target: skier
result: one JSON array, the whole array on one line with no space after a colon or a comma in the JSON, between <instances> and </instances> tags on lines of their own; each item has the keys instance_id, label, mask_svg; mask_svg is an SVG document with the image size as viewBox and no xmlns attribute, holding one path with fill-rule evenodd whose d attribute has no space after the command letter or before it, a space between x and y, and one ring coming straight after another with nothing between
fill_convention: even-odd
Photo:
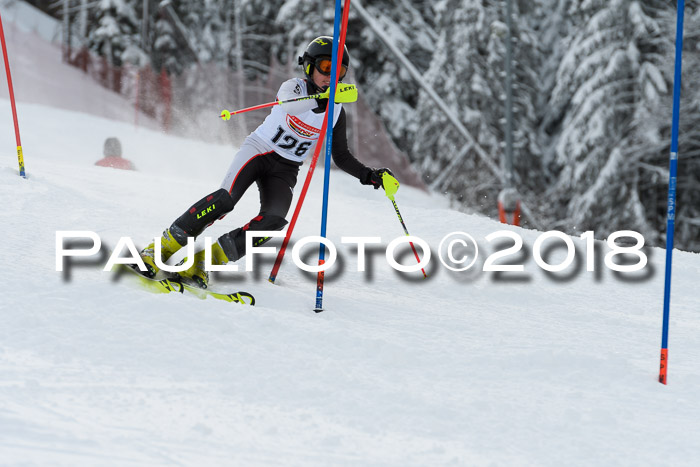
<instances>
[{"instance_id":1,"label":"skier","mask_svg":"<svg viewBox=\"0 0 700 467\"><path fill-rule=\"evenodd\" d=\"M173 222L160 239L162 263L187 244L188 237L197 237L211 224L233 210L236 204L253 183L257 184L260 195L260 212L249 223L221 236L211 247L212 265L220 265L236 261L245 255L245 235L247 230L282 230L287 223L286 216L290 207L299 169L319 137L328 102L328 98L299 101L275 106L260 126L247 137L234 157L219 189L201 199ZM324 92L330 85L332 46L332 37L322 36L310 42L298 63L303 66L304 79L293 78L282 83L275 99L285 100ZM332 157L338 167L359 180L361 184L373 186L377 190L382 184L382 175L386 172L393 175L389 169L370 168L358 161L348 149L346 130L346 114L341 104L334 104ZM205 268L204 249L194 254L194 265L179 274L183 281L202 288L207 288L209 277ZM143 274L154 278L159 269L154 262L154 242L139 252L148 270ZM338 81L343 79L349 66L349 54L345 47ZM262 244L268 238L254 238L254 246Z\"/></svg>"}]
</instances>

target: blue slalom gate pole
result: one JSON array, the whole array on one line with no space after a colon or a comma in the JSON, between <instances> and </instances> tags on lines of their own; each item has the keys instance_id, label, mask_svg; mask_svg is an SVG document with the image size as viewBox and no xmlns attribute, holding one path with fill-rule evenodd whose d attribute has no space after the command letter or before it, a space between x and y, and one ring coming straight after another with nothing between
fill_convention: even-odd
<instances>
[{"instance_id":1,"label":"blue slalom gate pole","mask_svg":"<svg viewBox=\"0 0 700 467\"><path fill-rule=\"evenodd\" d=\"M677 9L677 21L674 82L671 141L669 171L669 181L667 213L666 258L662 337L660 364L659 382L667 385L668 355L668 337L669 329L672 257L675 225L678 148L681 80L684 12L684 0L678 0Z\"/></svg>"},{"instance_id":2,"label":"blue slalom gate pole","mask_svg":"<svg viewBox=\"0 0 700 467\"><path fill-rule=\"evenodd\" d=\"M341 16L348 16L341 14L341 0L336 0L335 14L334 19L334 29L332 53L331 80L327 116L326 150L325 157L323 198L322 209L321 229L320 236L326 239L327 215L330 170L332 149L332 137L334 118L334 106L338 75L337 65L341 24ZM324 276L324 272L319 270L317 279L316 302L314 311L318 313L322 311ZM322 242L319 248L319 267L325 263L325 246ZM350 5L346 5L347 11ZM343 27L347 26L345 17L345 24Z\"/></svg>"}]
</instances>

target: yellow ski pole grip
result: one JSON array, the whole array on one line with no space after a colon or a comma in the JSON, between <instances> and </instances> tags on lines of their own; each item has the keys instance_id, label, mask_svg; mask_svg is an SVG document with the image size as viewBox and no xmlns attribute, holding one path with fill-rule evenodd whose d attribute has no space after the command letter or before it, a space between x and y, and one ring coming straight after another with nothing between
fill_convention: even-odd
<instances>
[{"instance_id":1,"label":"yellow ski pole grip","mask_svg":"<svg viewBox=\"0 0 700 467\"><path fill-rule=\"evenodd\" d=\"M400 185L397 179L391 175L387 172L382 173L382 182L383 186L386 196L393 200L394 196L398 190Z\"/></svg>"}]
</instances>

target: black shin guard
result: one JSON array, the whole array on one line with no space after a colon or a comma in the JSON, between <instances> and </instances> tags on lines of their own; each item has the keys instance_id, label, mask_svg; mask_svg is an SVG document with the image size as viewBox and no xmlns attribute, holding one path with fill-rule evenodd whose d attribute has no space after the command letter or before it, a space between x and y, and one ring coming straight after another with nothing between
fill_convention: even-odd
<instances>
[{"instance_id":1,"label":"black shin guard","mask_svg":"<svg viewBox=\"0 0 700 467\"><path fill-rule=\"evenodd\" d=\"M228 191L222 188L198 201L186 212L179 217L172 225L183 231L188 237L196 237L200 235L206 227L233 210L234 203ZM180 238L176 238L182 245L186 244L180 241Z\"/></svg>"},{"instance_id":2,"label":"black shin guard","mask_svg":"<svg viewBox=\"0 0 700 467\"><path fill-rule=\"evenodd\" d=\"M279 230L283 229L287 222L283 217L262 213L252 219L248 224L241 228L238 228L228 233L221 236L218 240L219 244L230 261L236 261L246 254L245 237L247 231ZM254 237L252 243L254 247L261 245L270 239L270 237Z\"/></svg>"}]
</instances>

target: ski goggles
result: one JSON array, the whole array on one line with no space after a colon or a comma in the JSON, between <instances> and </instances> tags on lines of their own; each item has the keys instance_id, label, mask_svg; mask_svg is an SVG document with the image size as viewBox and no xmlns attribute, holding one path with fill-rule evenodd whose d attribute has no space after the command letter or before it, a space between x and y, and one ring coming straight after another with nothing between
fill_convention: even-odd
<instances>
[{"instance_id":1,"label":"ski goggles","mask_svg":"<svg viewBox=\"0 0 700 467\"><path fill-rule=\"evenodd\" d=\"M332 68L332 60L329 58L318 58L315 62L315 68L322 74L326 76L330 76ZM340 74L338 79L341 80L344 78L347 72L347 66L341 64Z\"/></svg>"}]
</instances>

